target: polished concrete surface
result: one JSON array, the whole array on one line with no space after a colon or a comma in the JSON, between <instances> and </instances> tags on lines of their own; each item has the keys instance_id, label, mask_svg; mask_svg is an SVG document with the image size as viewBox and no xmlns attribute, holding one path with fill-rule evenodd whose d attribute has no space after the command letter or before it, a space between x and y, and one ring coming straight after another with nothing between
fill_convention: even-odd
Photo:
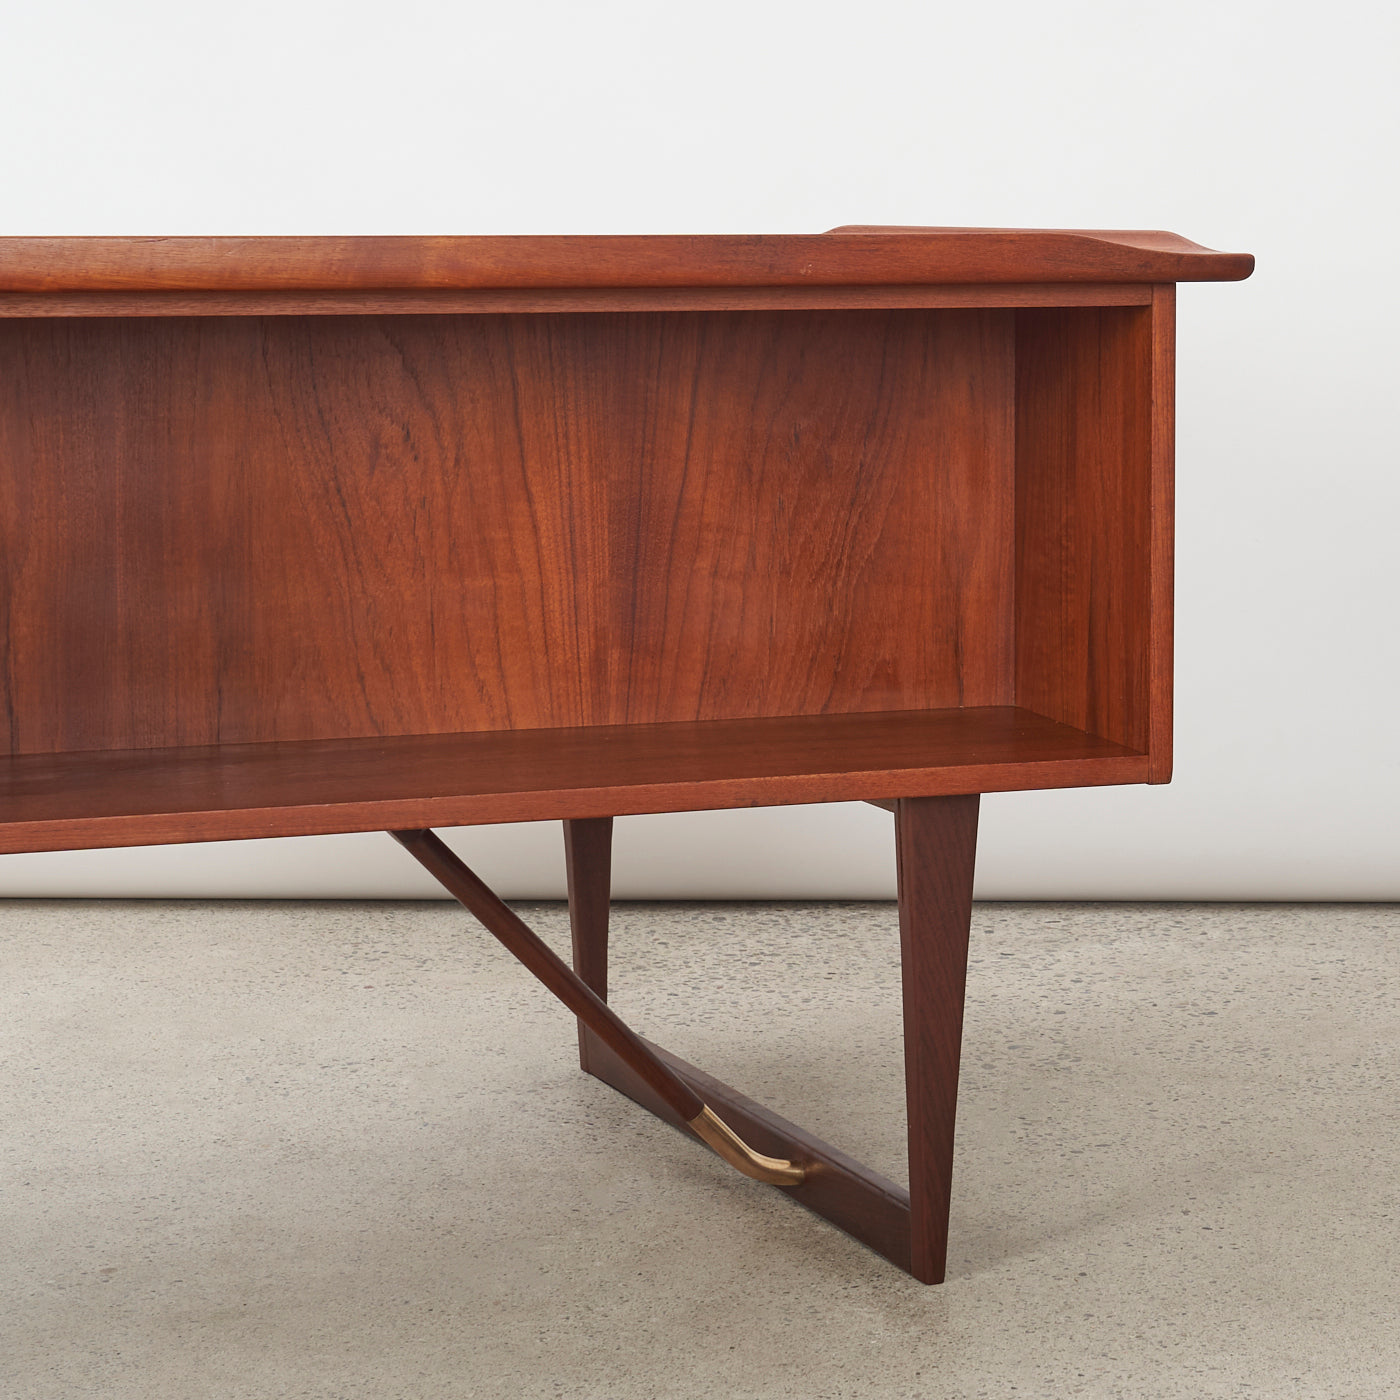
<instances>
[{"instance_id":1,"label":"polished concrete surface","mask_svg":"<svg viewBox=\"0 0 1400 1400\"><path fill-rule=\"evenodd\" d=\"M770 1189L747 1181L575 1068L572 1025L545 993L451 904L15 902L0 904L0 1393L6 1400L503 1397L950 1397L1392 1397L1400 1394L1400 914L1395 906L978 905L974 918L948 1283L925 1289ZM614 1003L639 1029L892 1175L902 1175L896 923L887 904L619 905L614 946ZM568 941L562 908L521 906L557 947Z\"/></svg>"}]
</instances>

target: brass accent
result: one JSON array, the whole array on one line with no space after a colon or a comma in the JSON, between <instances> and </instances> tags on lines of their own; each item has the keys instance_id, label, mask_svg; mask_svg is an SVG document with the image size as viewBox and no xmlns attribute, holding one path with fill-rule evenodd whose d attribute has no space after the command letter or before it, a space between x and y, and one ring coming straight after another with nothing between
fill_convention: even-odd
<instances>
[{"instance_id":1,"label":"brass accent","mask_svg":"<svg viewBox=\"0 0 1400 1400\"><path fill-rule=\"evenodd\" d=\"M806 1170L788 1160L769 1157L759 1153L747 1144L707 1106L703 1106L700 1114L690 1120L688 1126L720 1156L747 1177L770 1184L788 1186L799 1184L805 1179Z\"/></svg>"}]
</instances>

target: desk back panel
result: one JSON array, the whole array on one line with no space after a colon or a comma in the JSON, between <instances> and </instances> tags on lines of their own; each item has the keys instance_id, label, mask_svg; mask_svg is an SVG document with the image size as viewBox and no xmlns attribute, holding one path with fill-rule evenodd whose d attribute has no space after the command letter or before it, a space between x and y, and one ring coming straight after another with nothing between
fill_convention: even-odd
<instances>
[{"instance_id":1,"label":"desk back panel","mask_svg":"<svg viewBox=\"0 0 1400 1400\"><path fill-rule=\"evenodd\" d=\"M0 322L0 609L0 746L13 754L1012 704L1015 698L1015 311L962 309L513 315L100 318Z\"/></svg>"}]
</instances>

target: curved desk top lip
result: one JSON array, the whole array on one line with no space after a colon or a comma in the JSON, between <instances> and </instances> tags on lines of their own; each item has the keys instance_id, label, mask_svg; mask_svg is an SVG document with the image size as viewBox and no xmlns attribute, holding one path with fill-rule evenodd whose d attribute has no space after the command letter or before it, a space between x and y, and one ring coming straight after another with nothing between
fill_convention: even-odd
<instances>
[{"instance_id":1,"label":"curved desk top lip","mask_svg":"<svg viewBox=\"0 0 1400 1400\"><path fill-rule=\"evenodd\" d=\"M1253 271L1253 255L1213 251L1172 233L1160 231L927 228L851 225L816 234L351 236L0 237L0 292L45 293L203 291L236 292L309 292L448 291L533 288L548 289L1121 283L1243 280Z\"/></svg>"}]
</instances>

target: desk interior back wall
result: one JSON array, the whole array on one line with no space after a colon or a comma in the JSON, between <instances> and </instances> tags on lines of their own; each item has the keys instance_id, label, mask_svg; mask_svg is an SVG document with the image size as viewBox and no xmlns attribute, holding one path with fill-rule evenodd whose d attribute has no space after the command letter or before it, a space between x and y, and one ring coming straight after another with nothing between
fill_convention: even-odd
<instances>
[{"instance_id":1,"label":"desk interior back wall","mask_svg":"<svg viewBox=\"0 0 1400 1400\"><path fill-rule=\"evenodd\" d=\"M0 323L1 444L11 477L4 539L19 580L72 571L64 593L18 589L6 713L10 752L39 753L1009 704L1013 702L1014 312L957 311L169 319Z\"/></svg>"}]
</instances>

